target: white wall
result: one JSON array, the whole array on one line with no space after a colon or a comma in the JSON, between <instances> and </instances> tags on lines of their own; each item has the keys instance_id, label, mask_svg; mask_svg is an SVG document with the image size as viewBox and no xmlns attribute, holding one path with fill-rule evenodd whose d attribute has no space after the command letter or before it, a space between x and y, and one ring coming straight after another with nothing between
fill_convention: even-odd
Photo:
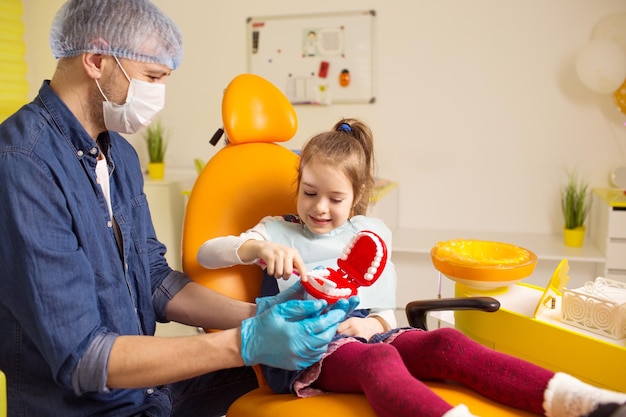
<instances>
[{"instance_id":1,"label":"white wall","mask_svg":"<svg viewBox=\"0 0 626 417\"><path fill-rule=\"evenodd\" d=\"M154 0L182 27L186 49L183 64L168 81L167 103L162 118L173 140L166 158L169 167L193 170L192 160L197 157L208 159L216 150L207 142L220 123L221 91L235 75L246 71L245 19L250 16L372 9L377 11L378 72L376 104L297 107L301 128L288 147L299 147L306 138L331 126L341 116L361 117L371 125L376 136L379 174L400 182L399 226L409 227L549 233L561 230L558 188L564 180L563 168L576 166L589 177L593 186L608 186L608 172L614 166L626 163L626 128L610 97L588 91L575 76L574 61L578 49L587 44L595 22L609 13L626 11L624 0L417 0L413 1L321 0L315 2L230 0ZM61 0L24 0L27 50L31 96L35 95L42 79L51 77L54 65L47 42L50 22ZM143 144L137 136L131 138L144 156Z\"/></svg>"},{"instance_id":2,"label":"white wall","mask_svg":"<svg viewBox=\"0 0 626 417\"><path fill-rule=\"evenodd\" d=\"M374 9L377 13L378 70L376 104L297 107L300 125L297 135L287 146L298 148L308 136L331 127L340 116L360 117L370 124L376 136L379 173L400 183L398 227L448 229L461 232L482 231L558 233L563 226L559 206L559 187L564 181L563 169L575 166L591 180L592 187L608 187L608 173L614 166L626 164L626 117L617 111L609 95L595 94L583 86L574 72L575 53L588 42L595 23L607 14L626 11L624 0L328 0L297 2L290 0L153 0L179 24L185 38L185 56L182 67L168 80L166 109L161 117L173 140L165 160L170 168L193 171L193 158L210 158L217 150L207 142L220 124L222 90L235 75L246 71L245 19L252 16ZM49 23L62 0L23 0L31 98L36 94L42 79L51 77L55 65L48 46ZM438 279L427 255L396 253L393 258L399 275L398 302L400 323L406 323L401 308L411 299L436 297ZM570 265L570 276L577 285L595 276L594 264L576 263ZM545 286L557 262L541 261L535 274L526 281ZM146 154L140 136L129 137L145 160ZM452 281L444 280L443 296L452 296Z\"/></svg>"}]
</instances>

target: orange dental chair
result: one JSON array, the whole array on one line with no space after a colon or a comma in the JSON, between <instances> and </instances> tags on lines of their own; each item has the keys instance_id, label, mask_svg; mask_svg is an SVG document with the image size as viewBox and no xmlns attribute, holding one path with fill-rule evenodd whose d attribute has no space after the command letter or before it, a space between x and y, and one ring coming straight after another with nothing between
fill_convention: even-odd
<instances>
[{"instance_id":1,"label":"orange dental chair","mask_svg":"<svg viewBox=\"0 0 626 417\"><path fill-rule=\"evenodd\" d=\"M236 235L255 225L263 216L296 213L296 180L298 157L295 153L276 143L290 140L298 129L295 110L280 90L262 78L252 74L242 74L233 79L225 90L222 105L223 125L229 142L209 160L200 173L190 193L183 225L182 254L183 270L195 281L237 299L253 302L260 293L262 271L258 266L244 265L216 270L208 270L199 265L196 258L199 247L206 239L226 235ZM274 394L265 383L260 371L256 369L260 387L237 399L227 412L227 417L294 417L347 416L376 417L365 396L358 394L330 394L306 398L298 398L290 394ZM527 413L495 403L457 384L444 382L428 382L429 386L453 406L463 402L475 414L485 416L533 416ZM407 312L411 325L422 326L427 310L438 309L450 310L462 303L461 308L491 311L498 308L493 299L453 299L410 303Z\"/></svg>"}]
</instances>

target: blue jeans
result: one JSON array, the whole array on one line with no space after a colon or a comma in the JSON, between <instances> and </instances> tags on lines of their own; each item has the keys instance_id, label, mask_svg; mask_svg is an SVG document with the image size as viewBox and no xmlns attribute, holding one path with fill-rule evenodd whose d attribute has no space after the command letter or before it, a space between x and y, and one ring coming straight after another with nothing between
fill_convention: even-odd
<instances>
[{"instance_id":1,"label":"blue jeans","mask_svg":"<svg viewBox=\"0 0 626 417\"><path fill-rule=\"evenodd\" d=\"M172 400L172 417L203 417L224 416L229 406L242 395L258 387L256 375L251 367L241 367L222 370L203 375L195 378L168 385Z\"/></svg>"}]
</instances>

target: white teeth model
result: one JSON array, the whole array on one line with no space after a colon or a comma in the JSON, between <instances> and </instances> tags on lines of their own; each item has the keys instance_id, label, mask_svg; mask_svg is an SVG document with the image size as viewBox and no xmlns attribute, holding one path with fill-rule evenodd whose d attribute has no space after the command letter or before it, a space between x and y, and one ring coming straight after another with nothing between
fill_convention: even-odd
<instances>
[{"instance_id":1,"label":"white teeth model","mask_svg":"<svg viewBox=\"0 0 626 417\"><path fill-rule=\"evenodd\" d=\"M335 282L327 278L330 274L329 269L317 269L307 273L310 278L308 282L313 288L326 295L339 298L344 298L349 296L353 293L351 288L338 288ZM378 236L370 232L363 231L356 234L344 248L341 256L341 260L346 261L359 238L366 234L376 245L376 253L363 277L368 281L372 281L376 275L384 256L384 247Z\"/></svg>"},{"instance_id":2,"label":"white teeth model","mask_svg":"<svg viewBox=\"0 0 626 417\"><path fill-rule=\"evenodd\" d=\"M324 278L331 273L326 269L322 270L314 270L307 274L312 278L308 282L315 288L319 291L327 295L338 297L344 297L350 295L352 291L350 288L338 288L336 283L326 278Z\"/></svg>"},{"instance_id":3,"label":"white teeth model","mask_svg":"<svg viewBox=\"0 0 626 417\"><path fill-rule=\"evenodd\" d=\"M369 281L373 280L376 273L381 264L382 259L384 254L383 247L378 237L372 233L367 232L363 231L356 234L344 248L341 258L342 260L346 261L354 246L356 242L361 235L365 235L369 236L376 245L376 254L368 269L367 273L364 276L365 280Z\"/></svg>"}]
</instances>

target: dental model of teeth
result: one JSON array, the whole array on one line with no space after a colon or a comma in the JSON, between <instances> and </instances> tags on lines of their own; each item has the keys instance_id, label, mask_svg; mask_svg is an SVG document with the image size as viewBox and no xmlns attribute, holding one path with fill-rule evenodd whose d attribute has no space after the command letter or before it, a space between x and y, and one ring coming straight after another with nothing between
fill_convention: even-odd
<instances>
[{"instance_id":1,"label":"dental model of teeth","mask_svg":"<svg viewBox=\"0 0 626 417\"><path fill-rule=\"evenodd\" d=\"M349 297L353 290L349 288L338 288L335 282L327 278L330 274L329 269L323 269L321 270L314 270L308 273L309 280L308 283L317 290L324 294L332 297L343 298Z\"/></svg>"},{"instance_id":2,"label":"dental model of teeth","mask_svg":"<svg viewBox=\"0 0 626 417\"><path fill-rule=\"evenodd\" d=\"M349 243L344 247L342 255L340 259L343 261L347 261L356 243L364 236L369 237L375 244L376 252L367 271L363 276L366 281L372 281L376 275L380 267L384 256L386 261L386 248L384 243L380 237L374 233L369 231L362 231L353 237Z\"/></svg>"},{"instance_id":3,"label":"dental model of teeth","mask_svg":"<svg viewBox=\"0 0 626 417\"><path fill-rule=\"evenodd\" d=\"M361 231L354 236L344 248L340 257L337 262L339 269L335 270L331 268L319 269L308 272L308 280L302 284L308 293L316 298L326 299L331 304L342 298L347 298L357 294L359 286L368 286L373 284L381 275L386 264L387 256L387 249L383 240L376 233L369 231Z\"/></svg>"}]
</instances>

